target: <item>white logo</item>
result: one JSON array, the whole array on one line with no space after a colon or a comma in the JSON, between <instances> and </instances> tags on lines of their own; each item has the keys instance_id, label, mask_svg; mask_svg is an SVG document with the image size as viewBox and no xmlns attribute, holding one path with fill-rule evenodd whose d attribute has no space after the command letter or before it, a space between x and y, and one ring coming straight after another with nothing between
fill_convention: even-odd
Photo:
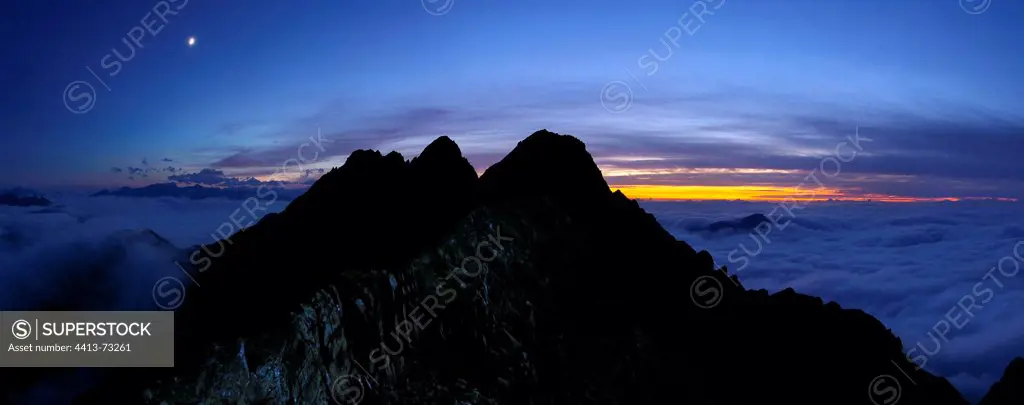
<instances>
[{"instance_id":1,"label":"white logo","mask_svg":"<svg viewBox=\"0 0 1024 405\"><path fill-rule=\"evenodd\" d=\"M446 14L451 10L454 4L455 0L421 0L421 3L425 11L432 15L439 16Z\"/></svg>"},{"instance_id":2,"label":"white logo","mask_svg":"<svg viewBox=\"0 0 1024 405\"><path fill-rule=\"evenodd\" d=\"M898 380L894 377L890 375L879 375L870 382L869 387L869 398L874 405L894 405L899 401L901 394L901 387Z\"/></svg>"},{"instance_id":3,"label":"white logo","mask_svg":"<svg viewBox=\"0 0 1024 405\"><path fill-rule=\"evenodd\" d=\"M181 306L184 300L186 292L184 284L175 277L169 276L160 279L153 285L152 296L157 306L165 310L174 310Z\"/></svg>"},{"instance_id":4,"label":"white logo","mask_svg":"<svg viewBox=\"0 0 1024 405\"><path fill-rule=\"evenodd\" d=\"M357 405L362 401L364 394L363 385L360 379L351 375L343 375L332 383L331 393L334 400L340 405Z\"/></svg>"},{"instance_id":5,"label":"white logo","mask_svg":"<svg viewBox=\"0 0 1024 405\"><path fill-rule=\"evenodd\" d=\"M697 278L691 285L690 290L691 299L699 308L708 309L715 307L721 302L724 292L722 284L714 277L705 275Z\"/></svg>"},{"instance_id":6,"label":"white logo","mask_svg":"<svg viewBox=\"0 0 1024 405\"><path fill-rule=\"evenodd\" d=\"M31 334L32 330L32 326L28 321L24 320L18 320L13 323L12 328L12 332L15 338L21 340L28 338Z\"/></svg>"},{"instance_id":7,"label":"white logo","mask_svg":"<svg viewBox=\"0 0 1024 405\"><path fill-rule=\"evenodd\" d=\"M87 82L79 80L69 83L66 87L63 93L63 97L66 108L73 113L78 114L83 114L91 110L95 104L97 95L95 88Z\"/></svg>"},{"instance_id":8,"label":"white logo","mask_svg":"<svg viewBox=\"0 0 1024 405\"><path fill-rule=\"evenodd\" d=\"M629 110L633 102L633 92L630 86L626 83L622 81L613 81L606 84L601 91L601 104L604 109L609 112L615 114L621 113Z\"/></svg>"},{"instance_id":9,"label":"white logo","mask_svg":"<svg viewBox=\"0 0 1024 405\"><path fill-rule=\"evenodd\" d=\"M988 9L991 5L992 0L960 0L959 2L962 9L969 14L975 15L983 13Z\"/></svg>"}]
</instances>

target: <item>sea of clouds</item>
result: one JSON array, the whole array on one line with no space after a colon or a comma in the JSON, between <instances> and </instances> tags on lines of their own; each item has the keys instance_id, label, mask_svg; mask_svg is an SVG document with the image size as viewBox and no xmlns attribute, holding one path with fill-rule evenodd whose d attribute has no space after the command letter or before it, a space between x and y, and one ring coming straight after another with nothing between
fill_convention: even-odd
<instances>
[{"instance_id":1,"label":"sea of clouds","mask_svg":"<svg viewBox=\"0 0 1024 405\"><path fill-rule=\"evenodd\" d=\"M977 401L999 377L1012 359L1024 353L1024 262L1024 204L980 201L974 202L919 203L839 202L806 204L789 212L773 203L729 202L645 202L641 205L678 239L686 241L696 249L710 251L718 266L727 266L729 274L737 275L745 287L775 292L790 287L799 292L836 302L845 308L859 308L876 317L902 339L908 358L932 373L948 378L969 400ZM707 232L709 223L737 219L759 212L774 221L754 230L722 230Z\"/></svg>"},{"instance_id":2,"label":"sea of clouds","mask_svg":"<svg viewBox=\"0 0 1024 405\"><path fill-rule=\"evenodd\" d=\"M215 242L223 231L229 235L238 228L221 226L244 217L243 225L250 225L267 213L282 211L288 202L278 200L251 218L242 205L243 201L220 199L193 200L172 198L95 197L67 195L52 198L55 204L49 207L22 207L0 206L0 308L7 310L36 308L41 305L76 307L80 304L95 309L155 309L151 291L155 281L165 276L186 277L174 263L185 248Z\"/></svg>"},{"instance_id":3,"label":"sea of clouds","mask_svg":"<svg viewBox=\"0 0 1024 405\"><path fill-rule=\"evenodd\" d=\"M1024 277L1016 256L1024 256L1024 212L1024 204L991 202L923 203L813 203L789 214L778 209L778 204L741 202L643 202L642 207L654 214L666 229L699 250L709 250L718 264L728 266L747 288L764 289L774 292L788 287L851 308L860 308L880 319L903 340L908 356L933 373L950 379L969 399L976 400L999 378L1012 357L1024 356ZM156 309L153 298L154 282L170 275L188 282L172 261L182 258L182 249L215 241L220 227L237 217L242 201L163 198L92 197L70 195L55 197L53 207L0 207L0 308L7 310L49 307L100 309ZM755 231L739 229L707 232L707 226L716 221L737 219L756 213L768 215L781 223ZM283 211L288 201L277 201L261 214Z\"/></svg>"},{"instance_id":4,"label":"sea of clouds","mask_svg":"<svg viewBox=\"0 0 1024 405\"><path fill-rule=\"evenodd\" d=\"M154 295L156 282L166 277L175 277L183 283L191 282L173 262L187 262L187 248L216 241L222 232L231 233L236 221L247 227L267 213L283 211L288 201L263 201L267 210L255 212L252 219L242 201L221 199L97 197L70 194L48 197L55 203L49 207L22 207L0 206L0 310L160 310ZM99 376L97 369L68 369L47 378L29 389L26 398L19 398L18 402L44 405L66 403Z\"/></svg>"}]
</instances>

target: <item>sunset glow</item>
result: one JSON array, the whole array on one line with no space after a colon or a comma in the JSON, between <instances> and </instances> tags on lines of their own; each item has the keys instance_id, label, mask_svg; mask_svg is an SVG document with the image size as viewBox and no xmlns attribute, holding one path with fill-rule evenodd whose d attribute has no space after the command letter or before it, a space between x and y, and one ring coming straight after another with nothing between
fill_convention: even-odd
<instances>
[{"instance_id":1,"label":"sunset glow","mask_svg":"<svg viewBox=\"0 0 1024 405\"><path fill-rule=\"evenodd\" d=\"M768 201L828 201L829 199L847 201L910 202L960 201L960 198L948 197L925 198L878 194L861 194L833 189L818 188L814 189L804 189L793 187L755 186L710 186L688 185L681 186L661 185L614 185L610 187L614 191L620 191L627 196L634 199L650 200L725 200ZM1017 201L1014 199L999 199L1003 201Z\"/></svg>"}]
</instances>

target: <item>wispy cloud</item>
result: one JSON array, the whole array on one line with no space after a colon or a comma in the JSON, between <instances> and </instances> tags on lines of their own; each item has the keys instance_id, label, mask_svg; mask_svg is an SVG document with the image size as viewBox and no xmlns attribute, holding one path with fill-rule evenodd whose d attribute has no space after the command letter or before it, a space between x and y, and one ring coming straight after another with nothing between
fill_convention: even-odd
<instances>
[{"instance_id":1,"label":"wispy cloud","mask_svg":"<svg viewBox=\"0 0 1024 405\"><path fill-rule=\"evenodd\" d=\"M186 173L168 176L168 180L179 183L204 185L209 186L224 186L228 187L243 186L258 186L265 183L253 177L243 178L238 178L230 176L226 176L224 172L220 170L207 168L195 173Z\"/></svg>"},{"instance_id":2,"label":"wispy cloud","mask_svg":"<svg viewBox=\"0 0 1024 405\"><path fill-rule=\"evenodd\" d=\"M335 141L319 154L316 169L340 165L342 159L355 149L398 150L410 158L441 134L453 137L479 171L498 160L523 137L542 128L581 137L612 185L736 186L792 187L836 147L836 142L858 130L874 141L854 165L847 165L836 187L848 193L932 197L988 196L1024 198L1024 160L1017 159L1016 151L1024 150L1024 119L971 107L928 100L927 108L909 104L898 107L838 99L830 102L798 96L778 94L739 86L720 86L717 91L653 92L638 100L627 114L612 115L603 110L592 88L576 84L492 89L488 94L452 101L426 97L414 104L398 103L357 120L337 118L348 114L345 103L333 103L314 114L286 124L263 137L273 141L272 146L239 148L202 166L262 178L279 170L283 162L296 157L301 133L310 133L321 123L336 123L324 128L324 137Z\"/></svg>"}]
</instances>

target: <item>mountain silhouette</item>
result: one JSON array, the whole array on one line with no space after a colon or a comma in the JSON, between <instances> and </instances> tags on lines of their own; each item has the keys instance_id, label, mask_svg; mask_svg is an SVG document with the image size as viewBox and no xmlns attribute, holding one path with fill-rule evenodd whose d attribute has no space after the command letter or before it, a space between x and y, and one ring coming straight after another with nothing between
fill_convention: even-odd
<instances>
[{"instance_id":1,"label":"mountain silhouette","mask_svg":"<svg viewBox=\"0 0 1024 405\"><path fill-rule=\"evenodd\" d=\"M0 192L0 205L25 207L34 206L49 206L51 201L27 189L21 188L15 188L8 191Z\"/></svg>"},{"instance_id":2,"label":"mountain silhouette","mask_svg":"<svg viewBox=\"0 0 1024 405\"><path fill-rule=\"evenodd\" d=\"M105 189L90 195L94 197L110 196L148 198L170 197L196 200L212 198L220 198L234 200L244 200L258 193L262 193L266 190L273 190L277 199L286 200L292 200L300 194L303 190L292 190L275 186L269 188L270 182L262 188L258 186L236 186L223 188L215 187L205 187L200 185L184 186L179 186L175 183L157 183L137 188L123 187L113 190Z\"/></svg>"},{"instance_id":3,"label":"mountain silhouette","mask_svg":"<svg viewBox=\"0 0 1024 405\"><path fill-rule=\"evenodd\" d=\"M1017 404L1024 403L1024 358L1015 358L1006 369L1001 380L995 383L987 394L982 399L978 405Z\"/></svg>"},{"instance_id":4,"label":"mountain silhouette","mask_svg":"<svg viewBox=\"0 0 1024 405\"><path fill-rule=\"evenodd\" d=\"M746 231L752 231L761 224L767 224L764 226L768 226L772 223L766 215L758 213L756 213L736 220L730 220L714 222L708 225L707 230L711 232L717 232L721 230Z\"/></svg>"},{"instance_id":5,"label":"mountain silhouette","mask_svg":"<svg viewBox=\"0 0 1024 405\"><path fill-rule=\"evenodd\" d=\"M901 340L873 316L788 289L777 293L746 289L724 268L716 269L711 255L674 238L648 213L620 192L612 192L581 140L543 130L529 136L479 177L453 141L439 137L414 159L367 150L354 151L344 165L329 171L285 209L222 241L198 248L184 265L198 281L176 313L176 356L174 369L119 370L80 399L80 403L413 404L752 404L968 404L948 381L921 370L905 357ZM1020 404L1021 359L986 398L985 405Z\"/></svg>"}]
</instances>

